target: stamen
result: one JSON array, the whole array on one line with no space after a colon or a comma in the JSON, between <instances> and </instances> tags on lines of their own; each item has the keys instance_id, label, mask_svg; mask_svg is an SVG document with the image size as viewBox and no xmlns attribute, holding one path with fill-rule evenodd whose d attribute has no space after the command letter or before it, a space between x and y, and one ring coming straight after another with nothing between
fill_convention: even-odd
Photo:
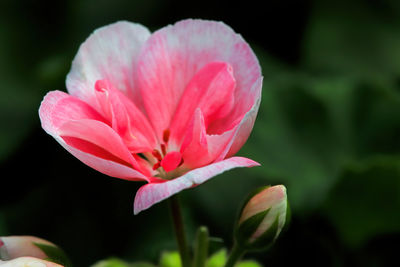
<instances>
[{"instance_id":1,"label":"stamen","mask_svg":"<svg viewBox=\"0 0 400 267\"><path fill-rule=\"evenodd\" d=\"M167 155L166 154L166 145L165 144L161 144L161 148L163 156Z\"/></svg>"},{"instance_id":2,"label":"stamen","mask_svg":"<svg viewBox=\"0 0 400 267\"><path fill-rule=\"evenodd\" d=\"M157 163L153 165L153 170L154 170L158 169L161 165L160 166L160 162L157 162Z\"/></svg>"},{"instance_id":3,"label":"stamen","mask_svg":"<svg viewBox=\"0 0 400 267\"><path fill-rule=\"evenodd\" d=\"M163 139L164 143L168 143L169 138L170 134L170 130L169 129L165 129L167 130L164 130L163 135Z\"/></svg>"},{"instance_id":4,"label":"stamen","mask_svg":"<svg viewBox=\"0 0 400 267\"><path fill-rule=\"evenodd\" d=\"M158 159L160 162L162 159L162 157L159 151L155 149L152 151L152 155Z\"/></svg>"}]
</instances>

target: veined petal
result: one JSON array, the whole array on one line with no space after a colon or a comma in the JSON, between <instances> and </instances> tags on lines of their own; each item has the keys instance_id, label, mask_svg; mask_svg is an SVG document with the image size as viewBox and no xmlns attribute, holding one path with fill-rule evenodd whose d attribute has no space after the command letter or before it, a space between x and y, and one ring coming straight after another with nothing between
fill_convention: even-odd
<instances>
[{"instance_id":1,"label":"veined petal","mask_svg":"<svg viewBox=\"0 0 400 267\"><path fill-rule=\"evenodd\" d=\"M205 128L207 128L210 122L224 117L231 112L234 102L234 98L233 96L236 83L233 74L232 68L229 64L222 62L212 62L200 69L192 79L185 90L181 98L174 116L173 115L172 123L170 128L172 136L172 140L179 146L187 129L187 125L191 120L196 109L197 108L201 110L204 117Z\"/></svg>"},{"instance_id":2,"label":"veined petal","mask_svg":"<svg viewBox=\"0 0 400 267\"><path fill-rule=\"evenodd\" d=\"M186 133L181 147L181 151L184 161L184 167L191 169L201 167L212 162L222 160L219 155L230 148L227 148L236 131L237 127L221 134L213 135L209 135L207 134L203 115L201 109L197 108L191 123L187 127Z\"/></svg>"},{"instance_id":3,"label":"veined petal","mask_svg":"<svg viewBox=\"0 0 400 267\"><path fill-rule=\"evenodd\" d=\"M54 138L69 152L85 164L102 173L109 176L122 179L134 181L150 181L150 178L145 175L137 170L133 169L132 167L126 166L123 162L121 163L113 158L103 158L104 154L100 156L93 153L93 148L90 148L91 152L92 153L88 153L66 143L64 139L60 137Z\"/></svg>"},{"instance_id":4,"label":"veined petal","mask_svg":"<svg viewBox=\"0 0 400 267\"><path fill-rule=\"evenodd\" d=\"M119 137L104 121L103 117L87 104L79 99L59 91L54 91L47 94L41 104L39 111L42 127L69 151L86 164L98 170L111 176L120 177L120 176L127 177L126 170L123 170L124 175L120 174L115 170L117 166L124 166L123 169L128 168L142 170ZM131 176L146 179L144 175L135 170ZM111 164L112 160L116 164Z\"/></svg>"},{"instance_id":5,"label":"veined petal","mask_svg":"<svg viewBox=\"0 0 400 267\"><path fill-rule=\"evenodd\" d=\"M88 104L77 98L60 91L50 91L44 98L39 109L39 116L41 121L42 127L45 131L51 135L57 135L59 127L67 121L71 120L90 119L105 122L104 118L95 110L90 106Z\"/></svg>"},{"instance_id":6,"label":"veined petal","mask_svg":"<svg viewBox=\"0 0 400 267\"><path fill-rule=\"evenodd\" d=\"M134 213L137 214L141 211L146 209L159 202L183 190L203 183L215 176L231 169L239 167L251 167L260 165L257 162L243 157L233 157L223 161L217 162L204 167L193 170L175 179L159 183L152 183L142 186L137 192L134 203Z\"/></svg>"},{"instance_id":7,"label":"veined petal","mask_svg":"<svg viewBox=\"0 0 400 267\"><path fill-rule=\"evenodd\" d=\"M184 165L191 169L203 166L211 161L208 149L207 137L204 120L204 117L201 110L197 108L191 122L187 128L185 137L183 143L181 147L181 153L184 160Z\"/></svg>"},{"instance_id":8,"label":"veined petal","mask_svg":"<svg viewBox=\"0 0 400 267\"><path fill-rule=\"evenodd\" d=\"M101 122L93 120L83 119L81 120L71 120L66 122L60 127L58 131L58 135L65 139L65 137L71 137L80 139L93 144L103 149L109 153L122 160L130 164L135 168L138 169L139 167L136 161L125 145L122 141L119 135L109 126Z\"/></svg>"},{"instance_id":9,"label":"veined petal","mask_svg":"<svg viewBox=\"0 0 400 267\"><path fill-rule=\"evenodd\" d=\"M256 97L255 102L249 111L245 115L239 124L232 139L230 143L227 147L230 150L226 150L226 156L223 152L220 156L219 160L236 154L244 144L247 140L253 128L258 111L261 100L262 77L260 77L253 85L250 91L252 93L257 93Z\"/></svg>"},{"instance_id":10,"label":"veined petal","mask_svg":"<svg viewBox=\"0 0 400 267\"><path fill-rule=\"evenodd\" d=\"M156 146L156 139L152 128L146 117L123 93L118 90L107 80L97 80L95 87L96 91L95 95L103 116L108 119L112 127L121 137L132 153L138 153L150 151Z\"/></svg>"},{"instance_id":11,"label":"veined petal","mask_svg":"<svg viewBox=\"0 0 400 267\"><path fill-rule=\"evenodd\" d=\"M135 80L135 71L137 59L143 45L150 35L148 29L139 24L124 21L120 21L100 28L94 31L85 42L81 45L77 54L73 61L71 69L67 77L66 84L69 93L91 104L97 109L97 104L94 100L94 86L96 81L102 79L108 79L113 85L131 98L140 109L141 103Z\"/></svg>"},{"instance_id":12,"label":"veined petal","mask_svg":"<svg viewBox=\"0 0 400 267\"><path fill-rule=\"evenodd\" d=\"M190 19L181 21L172 26L167 26L154 33L147 41L140 55L138 63L138 82L146 110L157 136L161 140L162 134L165 129L169 128L173 114L186 87L190 81L199 70L210 62L225 62L232 66L236 83L235 98L240 110L236 113L244 115L252 106L238 104L241 101L250 102L242 98L252 98L247 93L252 84L261 76L260 67L256 58L248 44L228 26L220 22Z\"/></svg>"}]
</instances>

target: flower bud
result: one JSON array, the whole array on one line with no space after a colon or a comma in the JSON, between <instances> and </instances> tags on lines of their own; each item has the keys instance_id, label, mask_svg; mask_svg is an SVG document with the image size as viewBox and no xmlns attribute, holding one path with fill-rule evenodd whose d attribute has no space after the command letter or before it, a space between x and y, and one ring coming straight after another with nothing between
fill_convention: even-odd
<instances>
[{"instance_id":1,"label":"flower bud","mask_svg":"<svg viewBox=\"0 0 400 267\"><path fill-rule=\"evenodd\" d=\"M235 232L235 236L236 240L240 246L243 246L247 249L262 249L270 246L276 239L280 233L286 222L286 218L288 209L286 190L285 186L281 185L261 188L251 195L242 210Z\"/></svg>"}]
</instances>

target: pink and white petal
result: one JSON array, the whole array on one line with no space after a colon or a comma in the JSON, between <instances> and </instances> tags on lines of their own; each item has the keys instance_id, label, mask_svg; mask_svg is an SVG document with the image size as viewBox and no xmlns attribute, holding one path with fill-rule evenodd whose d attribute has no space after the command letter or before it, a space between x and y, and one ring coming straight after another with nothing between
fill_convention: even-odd
<instances>
[{"instance_id":1,"label":"pink and white petal","mask_svg":"<svg viewBox=\"0 0 400 267\"><path fill-rule=\"evenodd\" d=\"M60 91L51 91L46 95L41 103L39 110L39 116L41 121L42 127L48 134L52 135L57 134L59 127L67 121L72 120L87 119L91 119L104 122L104 120L102 116L90 106L88 104L77 98Z\"/></svg>"},{"instance_id":2,"label":"pink and white petal","mask_svg":"<svg viewBox=\"0 0 400 267\"><path fill-rule=\"evenodd\" d=\"M68 121L61 125L58 131L58 135L62 137L71 137L86 141L95 145L103 149L118 158L126 162L131 164L133 168L140 169L136 161L126 146L123 142L120 136L109 126L101 122L93 120L85 119L81 120L74 120Z\"/></svg>"},{"instance_id":3,"label":"pink and white petal","mask_svg":"<svg viewBox=\"0 0 400 267\"><path fill-rule=\"evenodd\" d=\"M70 145L64 139L60 137L54 138L69 152L85 164L102 173L109 176L122 179L133 181L150 181L149 177L127 165L126 163L122 162L118 162L112 157L105 157L103 152L100 156L96 153L88 153L84 151L80 150L75 147ZM89 149L93 152L92 148Z\"/></svg>"},{"instance_id":4,"label":"pink and white petal","mask_svg":"<svg viewBox=\"0 0 400 267\"><path fill-rule=\"evenodd\" d=\"M155 129L157 135L161 140L162 132L169 127L173 115L183 91L194 75L204 66L208 63L216 61L226 62L232 66L236 83L235 98L240 109L246 109L246 105L238 104L244 98L251 98L252 96L247 94L252 85L261 75L260 66L252 50L240 35L235 33L230 27L221 22L188 19L178 22L174 25L163 28L153 34L146 43L139 57L138 65L138 83L147 113ZM242 115L251 108L251 104L246 111L241 110Z\"/></svg>"},{"instance_id":5,"label":"pink and white petal","mask_svg":"<svg viewBox=\"0 0 400 267\"><path fill-rule=\"evenodd\" d=\"M188 168L188 169L192 169L203 166L211 162L211 160L209 156L207 138L203 113L198 107L193 115L192 121L187 128L183 141L181 148L181 152L184 162L184 166Z\"/></svg>"},{"instance_id":6,"label":"pink and white petal","mask_svg":"<svg viewBox=\"0 0 400 267\"><path fill-rule=\"evenodd\" d=\"M13 259L9 261L4 261L0 260L0 266L5 267L27 267L25 266L34 267L62 267L64 266L45 260L40 259L33 257L28 256L24 257L21 257Z\"/></svg>"},{"instance_id":7,"label":"pink and white petal","mask_svg":"<svg viewBox=\"0 0 400 267\"><path fill-rule=\"evenodd\" d=\"M151 34L147 28L141 25L125 21L120 21L115 23L102 27L94 31L81 45L78 52L73 61L71 69L67 77L66 84L69 93L80 98L93 105L97 109L97 104L94 100L94 86L96 81L102 79L107 79L117 88L130 97L140 109L141 106L140 95L137 90L135 79L135 70L138 56L143 45Z\"/></svg>"},{"instance_id":8,"label":"pink and white petal","mask_svg":"<svg viewBox=\"0 0 400 267\"><path fill-rule=\"evenodd\" d=\"M192 119L196 109L200 109L203 114L205 122L205 127L207 128L211 121L224 117L231 112L234 102L235 78L234 80L232 67L228 64L224 62L212 62L207 64L199 70L191 80L182 95L172 120L170 129L171 133L171 139L179 146L182 141L187 128L187 125Z\"/></svg>"},{"instance_id":9,"label":"pink and white petal","mask_svg":"<svg viewBox=\"0 0 400 267\"><path fill-rule=\"evenodd\" d=\"M118 90L107 80L97 80L95 87L96 91L95 95L103 114L111 123L112 127L122 138L129 148L132 153L138 153L146 151L150 151L156 146L156 139L152 128L146 116L136 107L134 103Z\"/></svg>"},{"instance_id":10,"label":"pink and white petal","mask_svg":"<svg viewBox=\"0 0 400 267\"><path fill-rule=\"evenodd\" d=\"M218 135L210 135L206 133L204 118L201 109L197 108L193 118L187 129L181 148L181 152L184 160L183 167L190 169L201 167L215 161L219 161L220 156L227 148L236 132L237 127Z\"/></svg>"},{"instance_id":11,"label":"pink and white petal","mask_svg":"<svg viewBox=\"0 0 400 267\"><path fill-rule=\"evenodd\" d=\"M204 167L193 170L177 178L161 183L152 183L142 186L138 191L135 197L134 206L134 214L137 214L141 211L147 209L153 205L183 190L196 186L205 182L215 176L231 169L239 167L249 167L258 166L259 164L253 160L241 157L233 157L223 161L217 162Z\"/></svg>"},{"instance_id":12,"label":"pink and white petal","mask_svg":"<svg viewBox=\"0 0 400 267\"><path fill-rule=\"evenodd\" d=\"M256 101L252 107L245 115L238 126L233 137L227 147L230 150L226 150L226 155L224 155L224 151L217 160L222 160L223 158L230 157L236 154L246 142L253 128L258 111L260 105L261 99L262 76L254 84L251 91L259 93L258 94Z\"/></svg>"},{"instance_id":13,"label":"pink and white petal","mask_svg":"<svg viewBox=\"0 0 400 267\"><path fill-rule=\"evenodd\" d=\"M121 141L120 137L107 125L103 121L103 117L87 104L81 100L77 98L60 91L54 91L48 93L44 98L39 109L39 114L43 129L61 143L65 143L64 139L68 137L82 140L78 142L76 139L72 144L83 146L84 141L91 144L84 144L86 154L94 153L97 157L101 157L110 159L113 154L112 160L116 162L124 162L124 164L141 170L135 160ZM65 135L63 139L60 135Z\"/></svg>"}]
</instances>

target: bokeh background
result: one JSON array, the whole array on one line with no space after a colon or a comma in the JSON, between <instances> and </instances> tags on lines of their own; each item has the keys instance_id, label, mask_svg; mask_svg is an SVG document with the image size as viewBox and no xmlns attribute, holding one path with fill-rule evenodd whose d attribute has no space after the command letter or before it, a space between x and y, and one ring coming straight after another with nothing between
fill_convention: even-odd
<instances>
[{"instance_id":1,"label":"bokeh background","mask_svg":"<svg viewBox=\"0 0 400 267\"><path fill-rule=\"evenodd\" d=\"M400 1L386 1L320 1L314 0L284 1L258 1L246 0L236 4L232 1L82 0L60 1L30 0L21 1L1 0L0 7L0 235L31 234L48 239L64 248L76 266L86 267L98 260L112 256L134 261L145 260L156 262L162 250L176 249L166 203L161 203L133 217L133 201L135 193L141 184L111 178L96 172L75 159L41 129L37 113L40 102L46 92L56 89L65 90L64 80L78 47L94 29L118 20L127 20L141 23L154 30L188 17L224 21L249 42L259 58L264 74L263 98L255 127L249 140L239 153L261 163L263 167L233 170L181 195L189 238L200 224L208 225L212 236L224 238L227 246L231 244L231 232L238 207L249 191L261 185L282 183L286 185L292 209L292 224L269 253L247 255L268 266L397 266L400 243Z\"/></svg>"}]
</instances>

